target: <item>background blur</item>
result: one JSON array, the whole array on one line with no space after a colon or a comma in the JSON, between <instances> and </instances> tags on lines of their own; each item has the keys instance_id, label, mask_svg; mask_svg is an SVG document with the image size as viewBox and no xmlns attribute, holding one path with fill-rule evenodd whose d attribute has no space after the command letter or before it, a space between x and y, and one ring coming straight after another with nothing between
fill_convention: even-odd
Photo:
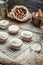
<instances>
[{"instance_id":1,"label":"background blur","mask_svg":"<svg viewBox=\"0 0 43 65\"><path fill-rule=\"evenodd\" d=\"M30 11L30 12L38 10L40 7L43 11L43 0L9 0L8 3L8 8L10 12L11 8L12 8L16 5L23 5L27 7Z\"/></svg>"}]
</instances>

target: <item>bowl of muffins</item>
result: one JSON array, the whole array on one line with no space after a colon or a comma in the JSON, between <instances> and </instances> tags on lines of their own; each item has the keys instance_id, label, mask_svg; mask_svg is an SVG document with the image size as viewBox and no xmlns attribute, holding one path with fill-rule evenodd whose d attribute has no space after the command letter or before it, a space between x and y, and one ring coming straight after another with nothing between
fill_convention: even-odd
<instances>
[{"instance_id":1,"label":"bowl of muffins","mask_svg":"<svg viewBox=\"0 0 43 65\"><path fill-rule=\"evenodd\" d=\"M10 10L12 11L8 14L8 18L9 17L16 20L20 22L24 22L31 19L32 17L32 15L29 11L27 7L21 5L17 5L15 6Z\"/></svg>"}]
</instances>

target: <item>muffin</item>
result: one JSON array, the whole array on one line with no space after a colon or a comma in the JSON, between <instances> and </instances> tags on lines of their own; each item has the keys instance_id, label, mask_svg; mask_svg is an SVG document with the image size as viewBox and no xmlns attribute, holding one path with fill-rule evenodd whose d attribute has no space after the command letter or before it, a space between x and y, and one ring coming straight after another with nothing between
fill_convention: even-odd
<instances>
[{"instance_id":1,"label":"muffin","mask_svg":"<svg viewBox=\"0 0 43 65\"><path fill-rule=\"evenodd\" d=\"M17 38L13 38L10 40L10 44L13 49L20 49L22 45L22 40L21 40Z\"/></svg>"},{"instance_id":2,"label":"muffin","mask_svg":"<svg viewBox=\"0 0 43 65\"><path fill-rule=\"evenodd\" d=\"M1 43L5 42L8 38L8 33L4 32L0 32L0 43Z\"/></svg>"},{"instance_id":3,"label":"muffin","mask_svg":"<svg viewBox=\"0 0 43 65\"><path fill-rule=\"evenodd\" d=\"M32 32L28 31L23 31L21 34L21 39L28 42L31 41L33 34Z\"/></svg>"},{"instance_id":4,"label":"muffin","mask_svg":"<svg viewBox=\"0 0 43 65\"><path fill-rule=\"evenodd\" d=\"M37 42L34 42L32 46L31 45L31 50L36 52L40 52L42 48L42 47L41 43Z\"/></svg>"},{"instance_id":5,"label":"muffin","mask_svg":"<svg viewBox=\"0 0 43 65\"><path fill-rule=\"evenodd\" d=\"M10 27L9 25L8 32L12 34L17 34L19 30L19 27L16 25L11 25Z\"/></svg>"},{"instance_id":6,"label":"muffin","mask_svg":"<svg viewBox=\"0 0 43 65\"><path fill-rule=\"evenodd\" d=\"M9 25L9 21L5 20L1 20L0 23L0 28L3 29L7 29Z\"/></svg>"}]
</instances>

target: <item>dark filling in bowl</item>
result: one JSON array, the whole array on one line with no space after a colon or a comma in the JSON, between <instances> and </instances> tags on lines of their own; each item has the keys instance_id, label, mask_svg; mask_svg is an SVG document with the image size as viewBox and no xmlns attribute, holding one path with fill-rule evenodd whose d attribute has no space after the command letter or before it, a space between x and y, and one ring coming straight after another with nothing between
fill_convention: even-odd
<instances>
[{"instance_id":1,"label":"dark filling in bowl","mask_svg":"<svg viewBox=\"0 0 43 65\"><path fill-rule=\"evenodd\" d=\"M14 13L17 18L20 19L24 19L22 18L26 17L26 13L27 11L23 8L16 8Z\"/></svg>"}]
</instances>

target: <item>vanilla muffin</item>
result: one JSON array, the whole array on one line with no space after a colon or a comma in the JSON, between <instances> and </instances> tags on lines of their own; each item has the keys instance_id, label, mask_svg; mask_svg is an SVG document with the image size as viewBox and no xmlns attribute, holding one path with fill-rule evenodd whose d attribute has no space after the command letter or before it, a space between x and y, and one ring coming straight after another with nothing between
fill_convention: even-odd
<instances>
[{"instance_id":1,"label":"vanilla muffin","mask_svg":"<svg viewBox=\"0 0 43 65\"><path fill-rule=\"evenodd\" d=\"M0 32L0 43L1 43L5 42L8 38L8 33L4 32Z\"/></svg>"},{"instance_id":2,"label":"vanilla muffin","mask_svg":"<svg viewBox=\"0 0 43 65\"><path fill-rule=\"evenodd\" d=\"M9 25L9 21L5 20L1 20L0 23L0 28L3 29L7 29Z\"/></svg>"},{"instance_id":3,"label":"vanilla muffin","mask_svg":"<svg viewBox=\"0 0 43 65\"><path fill-rule=\"evenodd\" d=\"M29 31L23 31L20 36L21 36L21 40L22 38L23 40L28 42L29 40L30 42L33 35L33 33Z\"/></svg>"},{"instance_id":4,"label":"vanilla muffin","mask_svg":"<svg viewBox=\"0 0 43 65\"><path fill-rule=\"evenodd\" d=\"M19 32L19 27L16 25L11 25L10 27L9 25L8 32L12 34L17 34L18 30Z\"/></svg>"},{"instance_id":5,"label":"vanilla muffin","mask_svg":"<svg viewBox=\"0 0 43 65\"><path fill-rule=\"evenodd\" d=\"M10 40L10 44L13 49L20 49L22 45L22 40L21 40L17 38L13 38Z\"/></svg>"}]
</instances>

